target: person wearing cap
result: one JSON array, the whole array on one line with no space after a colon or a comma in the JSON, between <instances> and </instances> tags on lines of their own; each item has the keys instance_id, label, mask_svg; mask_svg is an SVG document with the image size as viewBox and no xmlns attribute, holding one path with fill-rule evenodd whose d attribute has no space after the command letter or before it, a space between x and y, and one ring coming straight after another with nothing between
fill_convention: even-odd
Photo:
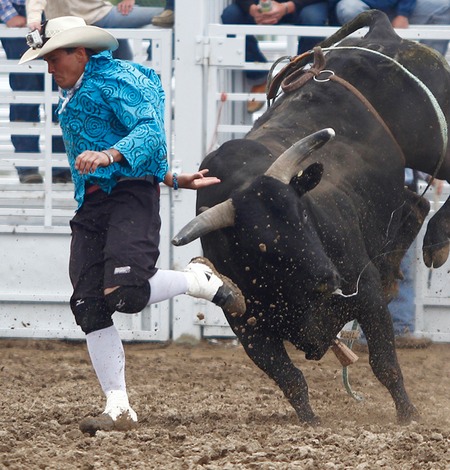
<instances>
[{"instance_id":1,"label":"person wearing cap","mask_svg":"<svg viewBox=\"0 0 450 470\"><path fill-rule=\"evenodd\" d=\"M157 268L160 223L159 208L159 183L163 182L174 189L183 188L196 189L221 182L216 178L206 176L207 170L191 173L173 174L168 167L164 126L164 95L159 78L154 71L139 64L113 59L111 53L117 46L117 41L109 32L94 26L87 26L83 19L75 17L63 17L49 20L43 29L43 37L21 57L20 64L42 57L61 90L58 114L73 179L78 209L71 222L72 235L69 272L73 288L70 304L77 323L85 333L87 345L93 366L106 397L106 408L101 416L82 419L79 429L92 435L98 430L125 430L137 424L137 416L129 403L125 382L123 346L111 317L114 312L139 313L146 305L162 301L183 293L211 301L230 312L245 313L245 303L240 290L228 279L220 275L205 258L194 258L184 271L162 270Z\"/></svg>"}]
</instances>

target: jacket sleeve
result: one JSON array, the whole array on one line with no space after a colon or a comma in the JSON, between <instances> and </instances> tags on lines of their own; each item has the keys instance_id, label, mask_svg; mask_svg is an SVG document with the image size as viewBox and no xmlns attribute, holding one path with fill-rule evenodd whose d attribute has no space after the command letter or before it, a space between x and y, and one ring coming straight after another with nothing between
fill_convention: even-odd
<instances>
[{"instance_id":1,"label":"jacket sleeve","mask_svg":"<svg viewBox=\"0 0 450 470\"><path fill-rule=\"evenodd\" d=\"M7 1L1 1L0 4L0 19L5 25L8 21L16 16L18 16L18 12L17 11L9 0L5 0Z\"/></svg>"},{"instance_id":2,"label":"jacket sleeve","mask_svg":"<svg viewBox=\"0 0 450 470\"><path fill-rule=\"evenodd\" d=\"M106 84L105 89L112 93L108 95L107 101L122 124L128 130L128 134L113 145L115 149L122 153L128 165L134 170L140 167L149 167L152 173L162 181L167 170L167 151L164 121L165 96L158 76L152 70L152 75L146 77L137 75L137 82L132 82L129 78L122 80L118 76L113 79L119 86L110 87Z\"/></svg>"}]
</instances>

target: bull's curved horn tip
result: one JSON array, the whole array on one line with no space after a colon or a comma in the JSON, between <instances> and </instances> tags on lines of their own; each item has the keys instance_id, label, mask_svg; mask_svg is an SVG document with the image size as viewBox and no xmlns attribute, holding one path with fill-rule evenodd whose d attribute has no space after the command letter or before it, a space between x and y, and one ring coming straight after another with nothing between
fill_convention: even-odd
<instances>
[{"instance_id":1,"label":"bull's curved horn tip","mask_svg":"<svg viewBox=\"0 0 450 470\"><path fill-rule=\"evenodd\" d=\"M175 246L181 246L183 244L182 239L176 236L171 240L171 243Z\"/></svg>"},{"instance_id":2,"label":"bull's curved horn tip","mask_svg":"<svg viewBox=\"0 0 450 470\"><path fill-rule=\"evenodd\" d=\"M326 130L332 139L333 138L334 138L336 134L333 128L326 128Z\"/></svg>"}]
</instances>

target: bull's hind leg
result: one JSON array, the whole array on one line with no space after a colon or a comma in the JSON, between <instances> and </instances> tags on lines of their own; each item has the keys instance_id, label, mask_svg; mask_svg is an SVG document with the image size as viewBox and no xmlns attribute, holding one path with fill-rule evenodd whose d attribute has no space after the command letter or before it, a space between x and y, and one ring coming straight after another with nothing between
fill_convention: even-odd
<instances>
[{"instance_id":1,"label":"bull's hind leg","mask_svg":"<svg viewBox=\"0 0 450 470\"><path fill-rule=\"evenodd\" d=\"M320 421L311 408L309 403L308 388L306 381L301 371L294 366L284 346L282 339L272 340L261 335L254 335L249 339L247 336L240 339L248 355L256 365L270 377L279 387L295 410L300 421L308 424L317 425Z\"/></svg>"},{"instance_id":2,"label":"bull's hind leg","mask_svg":"<svg viewBox=\"0 0 450 470\"><path fill-rule=\"evenodd\" d=\"M385 256L375 261L380 272L385 295L388 302L397 294L397 280L403 278L400 268L400 264L404 256L418 234L428 214L430 207L428 200L405 188L404 193L405 197L401 224L395 237L387 247L387 252Z\"/></svg>"},{"instance_id":3,"label":"bull's hind leg","mask_svg":"<svg viewBox=\"0 0 450 470\"><path fill-rule=\"evenodd\" d=\"M411 402L406 391L402 374L395 349L394 335L391 318L387 307L378 302L379 308L375 309L366 304L365 320L360 322L362 328L367 340L369 351L369 360L372 370L379 381L387 388L391 395L395 404L397 415L397 419L400 424L405 424L418 419L419 417L417 410Z\"/></svg>"}]
</instances>

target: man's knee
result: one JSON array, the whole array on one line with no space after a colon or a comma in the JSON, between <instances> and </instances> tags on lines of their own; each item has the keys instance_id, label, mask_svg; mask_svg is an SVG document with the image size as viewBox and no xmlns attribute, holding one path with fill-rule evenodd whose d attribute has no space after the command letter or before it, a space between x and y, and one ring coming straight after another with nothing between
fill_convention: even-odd
<instances>
[{"instance_id":1,"label":"man's knee","mask_svg":"<svg viewBox=\"0 0 450 470\"><path fill-rule=\"evenodd\" d=\"M336 5L335 12L338 20L340 24L344 24L350 21L364 11L368 10L371 8L361 0L340 0Z\"/></svg>"},{"instance_id":2,"label":"man's knee","mask_svg":"<svg viewBox=\"0 0 450 470\"><path fill-rule=\"evenodd\" d=\"M322 2L316 4L310 5L303 8L298 15L296 24L300 25L304 25L321 26L326 25L328 21L328 7L327 3Z\"/></svg>"},{"instance_id":3,"label":"man's knee","mask_svg":"<svg viewBox=\"0 0 450 470\"><path fill-rule=\"evenodd\" d=\"M222 13L221 18L223 24L242 24L244 21L244 13L240 7L234 4L231 4L224 9Z\"/></svg>"},{"instance_id":4,"label":"man's knee","mask_svg":"<svg viewBox=\"0 0 450 470\"><path fill-rule=\"evenodd\" d=\"M148 281L140 286L121 286L105 296L106 303L110 311L118 311L124 313L137 313L143 310L148 303L150 296L150 286Z\"/></svg>"},{"instance_id":5,"label":"man's knee","mask_svg":"<svg viewBox=\"0 0 450 470\"><path fill-rule=\"evenodd\" d=\"M76 322L85 334L112 326L113 322L111 317L113 312L107 306L104 298L71 298L70 303L71 309L75 317Z\"/></svg>"}]
</instances>

